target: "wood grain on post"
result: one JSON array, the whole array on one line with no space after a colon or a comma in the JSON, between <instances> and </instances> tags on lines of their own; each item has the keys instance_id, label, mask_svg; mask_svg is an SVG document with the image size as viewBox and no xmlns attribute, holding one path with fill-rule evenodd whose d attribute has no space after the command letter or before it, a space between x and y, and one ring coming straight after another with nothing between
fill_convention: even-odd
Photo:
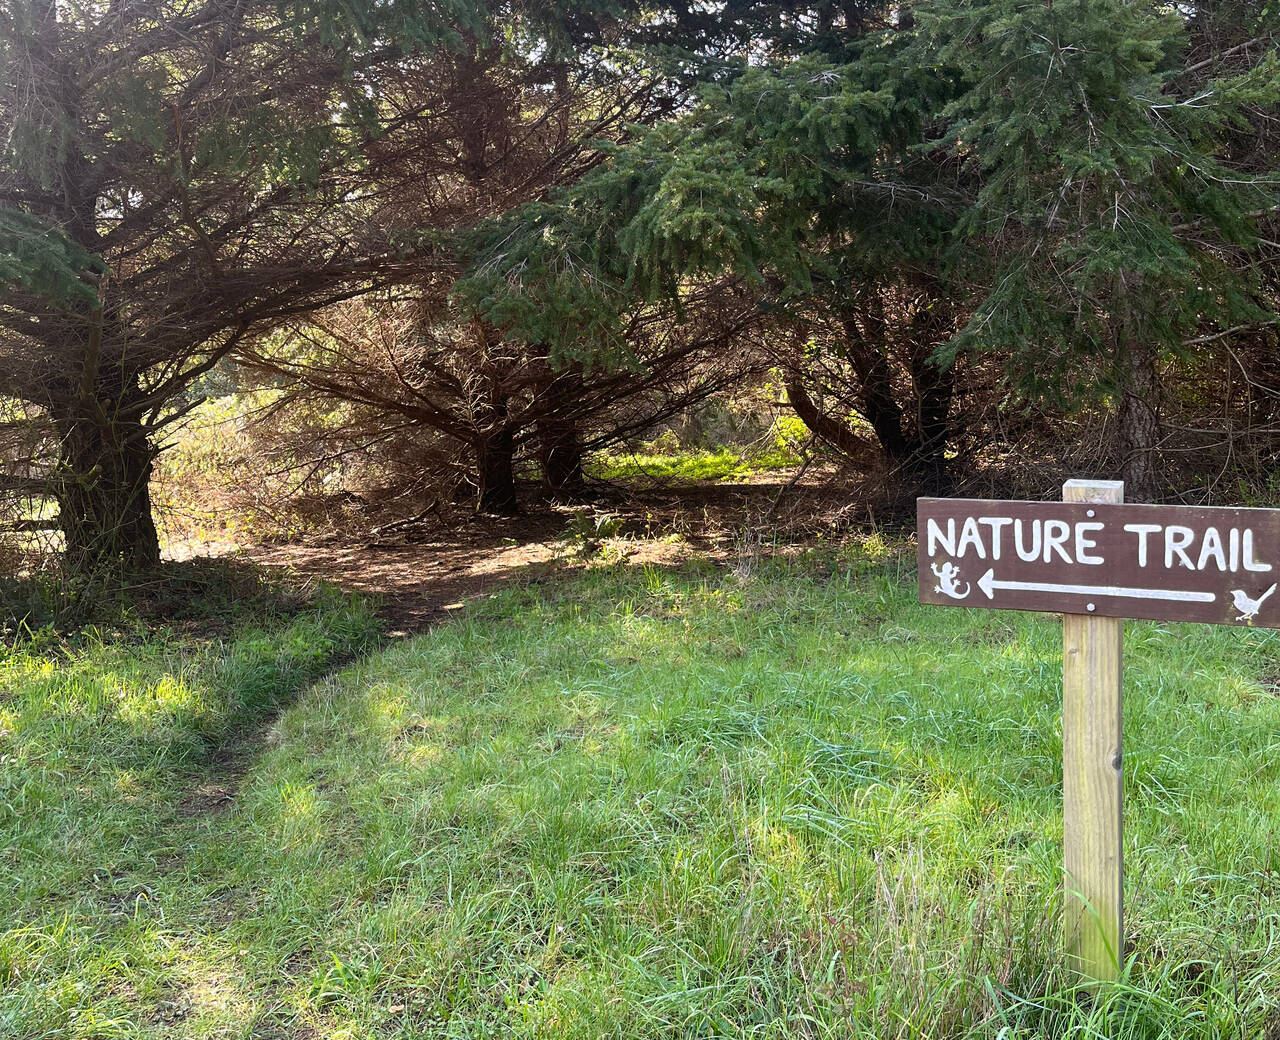
<instances>
[{"instance_id":1,"label":"wood grain on post","mask_svg":"<svg viewBox=\"0 0 1280 1040\"><path fill-rule=\"evenodd\" d=\"M1068 963L1088 980L1107 981L1116 979L1123 952L1122 762L1122 714L1121 709L1123 620L1082 614L1063 614L1063 671L1064 861L1065 868L1064 935ZM1122 503L1123 482L1070 480L1063 486L1063 500L1073 502Z\"/></svg>"}]
</instances>

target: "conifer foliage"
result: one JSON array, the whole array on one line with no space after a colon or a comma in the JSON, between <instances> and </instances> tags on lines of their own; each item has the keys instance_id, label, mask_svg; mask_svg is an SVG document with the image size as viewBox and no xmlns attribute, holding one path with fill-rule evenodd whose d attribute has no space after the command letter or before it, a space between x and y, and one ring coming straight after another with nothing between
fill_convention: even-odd
<instances>
[{"instance_id":1,"label":"conifer foliage","mask_svg":"<svg viewBox=\"0 0 1280 1040\"><path fill-rule=\"evenodd\" d=\"M388 105L386 83L454 47L478 15L464 0L417 3L259 2L255 0L126 0L105 4L69 4L47 0L3 0L0 7L0 301L0 396L20 403L20 417L6 424L12 443L0 488L55 498L68 561L75 572L151 565L160 554L147 491L159 433L183 412L189 388L240 341L280 320L432 263L430 250L373 188L412 176L411 156L377 151L370 143L425 119L428 112Z\"/></svg>"},{"instance_id":2,"label":"conifer foliage","mask_svg":"<svg viewBox=\"0 0 1280 1040\"><path fill-rule=\"evenodd\" d=\"M1280 68L1265 15L1245 15L1257 37L1228 41L1211 31L1213 10L1091 0L1036 4L989 0L962 4L935 2L917 8L919 30L910 52L955 76L966 87L943 112L942 132L934 142L968 170L977 186L956 227L957 235L977 248L983 295L962 335L946 347L948 359L967 347L1007 349L1021 385L1058 400L1099 390L1116 398L1120 475L1138 492L1151 490L1159 430L1159 363L1198 333L1269 321L1273 301L1266 300L1252 262L1280 198L1276 151L1240 151L1237 140L1273 118L1280 91Z\"/></svg>"},{"instance_id":3,"label":"conifer foliage","mask_svg":"<svg viewBox=\"0 0 1280 1040\"><path fill-rule=\"evenodd\" d=\"M1156 480L1166 367L1275 322L1280 78L1274 6L1243 0L1172 6L1124 0L945 0L643 6L620 0L521 5L470 0L114 0L110 4L0 0L0 492L53 499L74 571L149 565L159 557L147 481L164 432L195 401L201 377L243 345L261 365L367 403L434 393L427 370L467 364L442 328L475 330L489 355L532 363L543 383L565 384L559 373L643 371L659 317L678 326L689 300L712 301L736 328L762 328L794 408L818 436L852 457L878 454L919 485L947 488L957 452L978 440L971 372L981 358L989 401L1087 403L1110 412L1108 457L1139 494ZM262 333L358 295L397 285L415 312L446 316L406 354L419 368L389 388L357 361L342 373L304 371L313 352L276 356ZM511 394L493 391L470 438L477 448L510 439ZM734 337L704 326L695 322L700 345L729 344ZM511 466L504 463L502 500L511 507ZM607 429L603 397L588 410Z\"/></svg>"},{"instance_id":4,"label":"conifer foliage","mask_svg":"<svg viewBox=\"0 0 1280 1040\"><path fill-rule=\"evenodd\" d=\"M439 258L452 257L451 269L424 270L411 284L330 309L292 327L291 337L240 351L238 358L277 383L291 403L320 398L349 403L351 420L340 435L344 451L363 452L369 444L384 443L389 429L405 431L397 446L419 463L407 487L423 489L428 497L473 502L482 513L511 514L518 509L517 471L535 460L548 489L560 495L581 492L584 453L644 428L742 375L732 343L753 316L750 300L737 299L730 284L682 294L680 318L615 297L610 315L622 323L627 358L605 358L589 349L576 361L542 342L539 329L483 318L475 301L454 288L466 272L471 228L542 198L549 191L573 185L600 161L602 143L624 144L639 127L659 123L679 101L680 88L647 71L629 44L645 28L613 9L587 20L581 8L565 9L561 32L535 36L536 22L556 15L549 5L519 17L513 43L512 10L497 5L486 12L484 28L470 33L458 52L402 77L396 88L400 104L432 111L433 122L390 134L376 147L414 153L417 179L396 202L397 213L440 243ZM590 343L584 314L569 299L549 302L539 321L559 341Z\"/></svg>"},{"instance_id":5,"label":"conifer foliage","mask_svg":"<svg viewBox=\"0 0 1280 1040\"><path fill-rule=\"evenodd\" d=\"M508 226L496 233L491 253L493 314L537 325L549 295L608 310L605 295L620 286L651 295L668 294L680 280L734 272L758 285L760 305L777 318L779 341L799 344L777 360L792 371L793 401L822 437L848 454L867 443L846 421L851 412L874 431L882 451L937 482L958 429L952 403L957 362L981 352L1002 356L1013 392L1053 403L1114 401L1119 472L1141 491L1150 483L1159 423L1158 365L1190 339L1269 320L1273 308L1255 264L1277 201L1277 158L1269 132L1280 90L1273 40L1276 15L1244 4L1200 9L1100 0L1030 4L1020 0L934 0L914 6L832 4L730 7L723 26L737 49L685 60L702 77L698 103L623 150L574 191L525 213L527 254ZM822 368L838 368L853 390L824 412L812 391L836 387Z\"/></svg>"}]
</instances>

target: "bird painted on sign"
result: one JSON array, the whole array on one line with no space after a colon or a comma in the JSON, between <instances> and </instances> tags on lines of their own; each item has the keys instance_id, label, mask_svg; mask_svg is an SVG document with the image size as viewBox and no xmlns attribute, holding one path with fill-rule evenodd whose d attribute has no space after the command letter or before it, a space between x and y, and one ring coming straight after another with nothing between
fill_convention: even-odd
<instances>
[{"instance_id":1,"label":"bird painted on sign","mask_svg":"<svg viewBox=\"0 0 1280 1040\"><path fill-rule=\"evenodd\" d=\"M1236 620L1251 623L1254 618L1261 608L1265 600L1277 590L1277 583L1273 583L1268 589L1255 599L1250 597L1241 589L1232 590L1234 606L1241 613Z\"/></svg>"}]
</instances>

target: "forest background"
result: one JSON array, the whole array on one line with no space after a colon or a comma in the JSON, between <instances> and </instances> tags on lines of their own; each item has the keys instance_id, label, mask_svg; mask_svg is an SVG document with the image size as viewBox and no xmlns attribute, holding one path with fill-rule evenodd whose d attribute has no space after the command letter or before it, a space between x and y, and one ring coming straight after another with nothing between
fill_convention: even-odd
<instances>
[{"instance_id":1,"label":"forest background","mask_svg":"<svg viewBox=\"0 0 1280 1040\"><path fill-rule=\"evenodd\" d=\"M646 459L698 450L722 462L701 472L721 477L788 465L837 490L843 522L904 515L918 492L1046 495L1064 475L1122 477L1132 499L1272 503L1279 414L1276 10L1252 0L1172 7L1109 0L697 5L588 0L533 4L216 0L81 5L8 0L0 8L0 551L10 572L45 566L90 582L154 567L164 538L181 545L228 526L270 537L430 523L447 515L513 515L524 503L608 501L606 482ZM695 473L698 456L649 466L650 476Z\"/></svg>"}]
</instances>

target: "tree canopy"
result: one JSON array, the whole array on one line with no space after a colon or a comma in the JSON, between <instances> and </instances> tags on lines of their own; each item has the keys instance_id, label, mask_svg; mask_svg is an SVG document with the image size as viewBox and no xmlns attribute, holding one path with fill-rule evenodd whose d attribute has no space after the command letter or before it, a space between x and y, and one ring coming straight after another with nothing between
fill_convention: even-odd
<instances>
[{"instance_id":1,"label":"tree canopy","mask_svg":"<svg viewBox=\"0 0 1280 1040\"><path fill-rule=\"evenodd\" d=\"M493 356L567 372L646 370L656 342L728 343L687 306L729 290L734 304L711 309L740 328L745 301L770 347L747 364L778 368L792 406L817 435L851 458L878 453L920 486L948 487L956 454L994 434L974 416L1031 401L1110 408L1118 470L1140 489L1152 483L1166 365L1275 320L1276 116L1280 79L1271 7L1237 2L1178 8L1113 0L931 0L908 6L873 3L650 5L590 0L554 4L195 0L87 5L5 0L0 5L0 393L7 401L0 490L55 498L70 562L79 569L155 562L159 551L146 487L164 429L193 404L199 379L243 345L259 364L309 377L300 343L273 358L264 333L354 297L393 288L428 319L401 390L432 395L429 358L489 372ZM392 403L400 390L373 393L357 350L340 378L319 364L310 385ZM469 436L476 445L511 436L501 393Z\"/></svg>"},{"instance_id":2,"label":"tree canopy","mask_svg":"<svg viewBox=\"0 0 1280 1040\"><path fill-rule=\"evenodd\" d=\"M1060 400L1119 396L1126 477L1140 486L1150 480L1156 357L1212 330L1268 321L1273 309L1255 263L1277 201L1275 159L1268 127L1280 86L1267 9L1202 12L1090 0L1032 6L1015 0L960 3L945 1L900 8L816 7L742 12L740 58L705 64L695 105L623 148L572 190L514 216L495 230L482 280L494 319L555 335L554 301L572 300L575 309L609 314L611 293L670 294L682 279L731 271L760 285L761 305L792 321L816 310L851 317L860 296L913 290L956 312L937 326L927 352L934 371L949 370L965 352L1002 351L1019 390Z\"/></svg>"}]
</instances>

